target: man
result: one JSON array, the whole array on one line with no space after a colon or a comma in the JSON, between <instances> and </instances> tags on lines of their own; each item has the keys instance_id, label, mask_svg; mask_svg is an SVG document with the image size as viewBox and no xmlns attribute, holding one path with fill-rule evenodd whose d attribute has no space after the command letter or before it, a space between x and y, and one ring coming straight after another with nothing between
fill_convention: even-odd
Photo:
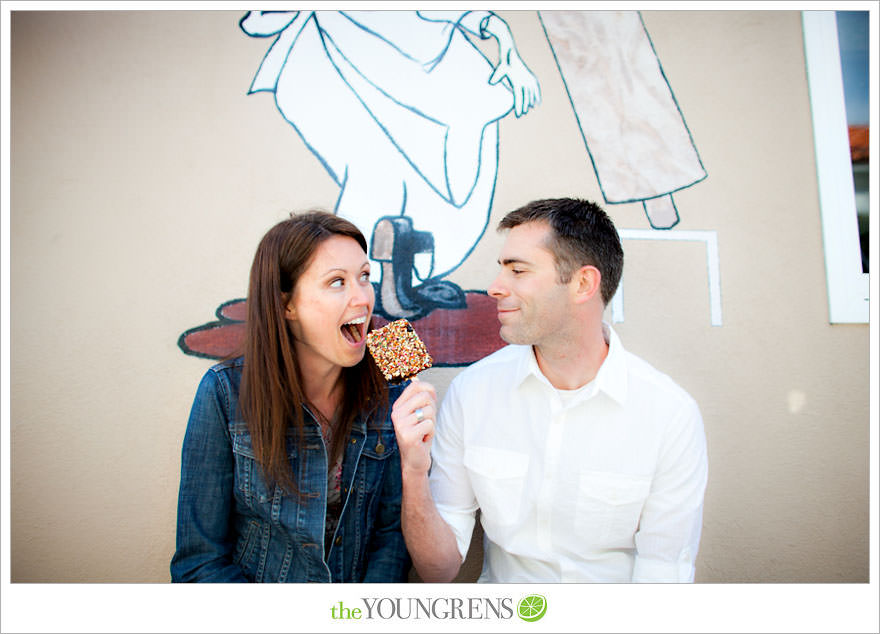
<instances>
[{"instance_id":1,"label":"man","mask_svg":"<svg viewBox=\"0 0 880 634\"><path fill-rule=\"evenodd\" d=\"M695 401L668 377L625 350L613 330L602 321L603 310L615 293L622 272L623 254L617 233L609 217L594 203L570 199L538 200L508 214L498 227L508 233L499 261L502 270L487 292L496 299L501 338L511 344L464 370L452 381L437 418L436 437L433 422L433 387L420 381L409 387L395 404L393 415L402 457L403 483L402 522L406 543L421 579L434 582L453 580L466 554L478 507L485 536L482 582L691 582L700 538L707 463L703 424Z\"/></svg>"}]
</instances>

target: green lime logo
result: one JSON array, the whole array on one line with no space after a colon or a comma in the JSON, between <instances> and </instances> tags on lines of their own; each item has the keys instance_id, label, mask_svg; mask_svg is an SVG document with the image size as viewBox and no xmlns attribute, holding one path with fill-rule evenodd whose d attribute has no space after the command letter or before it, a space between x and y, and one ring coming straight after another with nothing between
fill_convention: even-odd
<instances>
[{"instance_id":1,"label":"green lime logo","mask_svg":"<svg viewBox=\"0 0 880 634\"><path fill-rule=\"evenodd\" d=\"M523 621L530 622L538 621L545 615L547 607L547 602L544 596L538 595L530 595L522 598L518 605L518 615Z\"/></svg>"}]
</instances>

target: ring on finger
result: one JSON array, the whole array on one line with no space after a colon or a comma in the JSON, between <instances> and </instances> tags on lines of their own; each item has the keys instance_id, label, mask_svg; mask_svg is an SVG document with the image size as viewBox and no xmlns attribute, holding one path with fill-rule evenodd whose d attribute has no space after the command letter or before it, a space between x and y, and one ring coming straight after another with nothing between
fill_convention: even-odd
<instances>
[{"instance_id":1,"label":"ring on finger","mask_svg":"<svg viewBox=\"0 0 880 634\"><path fill-rule=\"evenodd\" d=\"M419 422L423 421L425 417L424 412L422 408L417 408L414 412L417 422Z\"/></svg>"}]
</instances>

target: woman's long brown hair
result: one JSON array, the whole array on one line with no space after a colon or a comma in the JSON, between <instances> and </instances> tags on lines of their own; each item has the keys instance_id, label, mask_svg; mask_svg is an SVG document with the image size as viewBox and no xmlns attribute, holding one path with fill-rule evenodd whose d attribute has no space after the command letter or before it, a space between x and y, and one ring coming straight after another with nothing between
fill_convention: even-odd
<instances>
[{"instance_id":1,"label":"woman's long brown hair","mask_svg":"<svg viewBox=\"0 0 880 634\"><path fill-rule=\"evenodd\" d=\"M310 211L282 221L269 230L259 243L250 272L247 302L246 330L243 353L244 361L240 394L241 412L251 435L255 456L268 483L279 485L289 493L300 492L288 453L287 436L292 429L295 433L297 452L302 444L305 421L303 410L306 401L292 337L285 318L286 306L299 279L310 263L319 245L334 235L350 236L367 252L366 240L354 224L336 215L319 211ZM361 362L342 371L343 394L328 458L331 466L342 451L355 419L362 412L368 417L387 404L387 385L381 373L368 353Z\"/></svg>"}]
</instances>

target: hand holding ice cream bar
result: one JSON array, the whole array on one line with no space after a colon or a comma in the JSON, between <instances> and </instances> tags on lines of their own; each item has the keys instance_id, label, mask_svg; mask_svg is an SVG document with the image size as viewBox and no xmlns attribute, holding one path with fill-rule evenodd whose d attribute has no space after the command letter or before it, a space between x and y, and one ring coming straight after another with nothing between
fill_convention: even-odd
<instances>
[{"instance_id":1,"label":"hand holding ice cream bar","mask_svg":"<svg viewBox=\"0 0 880 634\"><path fill-rule=\"evenodd\" d=\"M402 381L415 377L419 372L432 366L433 360L426 347L407 320L401 319L389 323L383 327L369 332L367 336L367 346L377 365L387 380Z\"/></svg>"}]
</instances>

